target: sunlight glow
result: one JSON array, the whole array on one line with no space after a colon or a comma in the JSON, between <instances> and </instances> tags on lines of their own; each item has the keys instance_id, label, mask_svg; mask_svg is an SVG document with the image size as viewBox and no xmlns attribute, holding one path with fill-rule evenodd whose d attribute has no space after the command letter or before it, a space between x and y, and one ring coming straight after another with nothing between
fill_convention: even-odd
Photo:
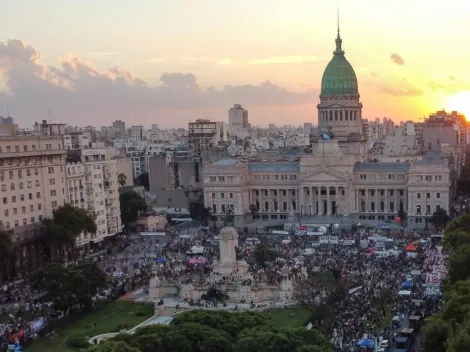
<instances>
[{"instance_id":1,"label":"sunlight glow","mask_svg":"<svg viewBox=\"0 0 470 352\"><path fill-rule=\"evenodd\" d=\"M469 120L470 118L470 91L463 91L449 98L447 102L447 108L450 110L459 112L465 115L466 119Z\"/></svg>"}]
</instances>

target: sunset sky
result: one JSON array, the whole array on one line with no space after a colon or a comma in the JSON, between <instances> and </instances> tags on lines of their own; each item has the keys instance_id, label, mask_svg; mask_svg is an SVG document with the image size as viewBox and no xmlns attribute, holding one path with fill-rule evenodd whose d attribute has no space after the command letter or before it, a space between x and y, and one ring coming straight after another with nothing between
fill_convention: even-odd
<instances>
[{"instance_id":1,"label":"sunset sky","mask_svg":"<svg viewBox=\"0 0 470 352\"><path fill-rule=\"evenodd\" d=\"M470 1L460 0L437 1L315 0L133 0L16 0L3 3L0 33L0 115L5 115L8 108L22 128L50 113L52 120L76 124L108 125L115 119L126 119L129 125L158 123L164 127L186 127L188 121L203 117L226 121L228 108L236 102L249 109L250 122L259 125L316 122L318 95L323 70L331 58L336 34L336 12L339 5L343 48L358 77L359 89L364 107L363 116L371 118L388 116L395 120L418 119L437 109L458 109L470 115L470 48L468 44Z\"/></svg>"}]
</instances>

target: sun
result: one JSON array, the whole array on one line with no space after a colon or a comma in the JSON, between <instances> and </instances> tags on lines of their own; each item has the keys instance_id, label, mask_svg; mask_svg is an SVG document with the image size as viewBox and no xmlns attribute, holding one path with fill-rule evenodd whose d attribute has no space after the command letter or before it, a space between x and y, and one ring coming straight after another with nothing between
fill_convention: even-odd
<instances>
[{"instance_id":1,"label":"sun","mask_svg":"<svg viewBox=\"0 0 470 352\"><path fill-rule=\"evenodd\" d=\"M464 114L467 120L470 120L470 91L463 91L459 93L450 97L447 102L447 109L458 112Z\"/></svg>"}]
</instances>

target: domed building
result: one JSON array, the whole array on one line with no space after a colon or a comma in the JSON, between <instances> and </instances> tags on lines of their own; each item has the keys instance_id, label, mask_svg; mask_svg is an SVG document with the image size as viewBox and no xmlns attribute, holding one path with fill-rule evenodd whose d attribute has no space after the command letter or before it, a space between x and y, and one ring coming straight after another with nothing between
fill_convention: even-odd
<instances>
[{"instance_id":1,"label":"domed building","mask_svg":"<svg viewBox=\"0 0 470 352\"><path fill-rule=\"evenodd\" d=\"M359 94L357 78L353 68L346 58L344 50L342 48L342 40L340 36L339 25L336 41L336 49L333 53L333 57L327 66L322 77L320 99L320 104L318 104L318 117L320 132L331 131L338 142L340 148L343 153L356 155L357 161L364 161L366 153L366 139L363 126L362 115L362 105L359 100L360 96Z\"/></svg>"}]
</instances>

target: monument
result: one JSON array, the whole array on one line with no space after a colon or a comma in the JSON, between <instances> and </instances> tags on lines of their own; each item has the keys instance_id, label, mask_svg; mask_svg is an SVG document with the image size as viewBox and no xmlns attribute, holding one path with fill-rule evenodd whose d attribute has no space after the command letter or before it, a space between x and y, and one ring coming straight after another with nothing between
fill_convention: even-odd
<instances>
[{"instance_id":1,"label":"monument","mask_svg":"<svg viewBox=\"0 0 470 352\"><path fill-rule=\"evenodd\" d=\"M247 271L248 265L243 258L241 258L238 252L238 234L233 225L232 217L233 219L232 211L229 209L224 221L224 226L221 231L219 237L219 262L216 263L213 269L214 273L225 274L241 274Z\"/></svg>"}]
</instances>

